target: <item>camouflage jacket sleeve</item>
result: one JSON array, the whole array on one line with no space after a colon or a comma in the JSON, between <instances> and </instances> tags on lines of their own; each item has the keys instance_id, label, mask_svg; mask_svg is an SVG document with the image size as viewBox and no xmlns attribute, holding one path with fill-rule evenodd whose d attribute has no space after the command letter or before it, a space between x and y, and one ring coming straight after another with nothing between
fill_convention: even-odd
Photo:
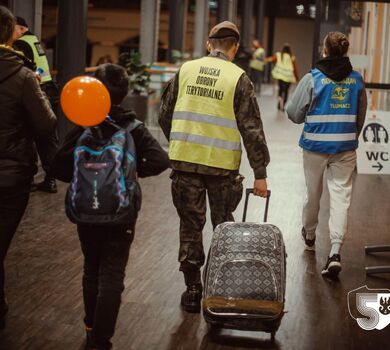
<instances>
[{"instance_id":1,"label":"camouflage jacket sleeve","mask_svg":"<svg viewBox=\"0 0 390 350\"><path fill-rule=\"evenodd\" d=\"M171 79L165 89L161 98L161 102L158 121L162 129L164 134L168 141L169 141L171 129L172 119L173 113L177 98L178 92L178 74L176 74L174 78Z\"/></svg>"},{"instance_id":2,"label":"camouflage jacket sleeve","mask_svg":"<svg viewBox=\"0 0 390 350\"><path fill-rule=\"evenodd\" d=\"M259 108L251 81L246 74L243 74L237 85L234 98L234 109L239 130L242 137L249 161L250 165L254 172L255 179L262 179L267 177L266 168L270 160L269 152L267 146L261 118Z\"/></svg>"}]
</instances>

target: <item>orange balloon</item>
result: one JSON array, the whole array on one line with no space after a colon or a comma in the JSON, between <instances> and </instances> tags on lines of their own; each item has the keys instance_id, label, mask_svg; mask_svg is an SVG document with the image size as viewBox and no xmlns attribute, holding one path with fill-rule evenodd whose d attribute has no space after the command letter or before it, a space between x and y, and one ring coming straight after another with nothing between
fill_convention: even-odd
<instances>
[{"instance_id":1,"label":"orange balloon","mask_svg":"<svg viewBox=\"0 0 390 350\"><path fill-rule=\"evenodd\" d=\"M64 87L61 93L61 106L63 111L69 120L78 125L86 127L95 126L101 123L108 115L111 105L110 96L107 89L98 79L87 76L79 76L69 81Z\"/></svg>"}]
</instances>

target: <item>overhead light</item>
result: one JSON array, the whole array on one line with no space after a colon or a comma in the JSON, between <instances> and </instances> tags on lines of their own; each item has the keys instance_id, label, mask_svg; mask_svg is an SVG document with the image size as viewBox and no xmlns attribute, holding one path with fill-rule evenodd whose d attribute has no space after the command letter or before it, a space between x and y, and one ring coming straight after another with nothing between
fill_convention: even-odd
<instances>
[{"instance_id":1,"label":"overhead light","mask_svg":"<svg viewBox=\"0 0 390 350\"><path fill-rule=\"evenodd\" d=\"M309 8L309 15L311 18L315 18L316 16L316 5L312 4L311 4Z\"/></svg>"},{"instance_id":2,"label":"overhead light","mask_svg":"<svg viewBox=\"0 0 390 350\"><path fill-rule=\"evenodd\" d=\"M209 3L209 8L212 9L216 9L218 6L217 1L213 0L210 0Z\"/></svg>"},{"instance_id":3,"label":"overhead light","mask_svg":"<svg viewBox=\"0 0 390 350\"><path fill-rule=\"evenodd\" d=\"M296 10L298 15L302 15L306 12L305 11L304 5L301 4L296 6Z\"/></svg>"}]
</instances>

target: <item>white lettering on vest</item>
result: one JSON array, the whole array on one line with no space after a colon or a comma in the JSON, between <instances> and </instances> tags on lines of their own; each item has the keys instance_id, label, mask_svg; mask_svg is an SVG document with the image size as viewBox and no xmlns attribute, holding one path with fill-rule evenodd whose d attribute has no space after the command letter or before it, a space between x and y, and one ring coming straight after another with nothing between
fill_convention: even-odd
<instances>
[{"instance_id":1,"label":"white lettering on vest","mask_svg":"<svg viewBox=\"0 0 390 350\"><path fill-rule=\"evenodd\" d=\"M355 78L347 78L339 82L336 82L328 78L323 78L321 79L321 83L322 85L331 84L346 84L350 85L352 84L356 84L357 82Z\"/></svg>"}]
</instances>

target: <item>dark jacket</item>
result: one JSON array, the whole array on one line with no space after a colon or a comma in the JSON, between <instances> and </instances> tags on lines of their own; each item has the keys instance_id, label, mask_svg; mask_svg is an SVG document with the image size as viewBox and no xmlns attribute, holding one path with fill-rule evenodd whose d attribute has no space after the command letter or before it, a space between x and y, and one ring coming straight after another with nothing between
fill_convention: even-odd
<instances>
[{"instance_id":1,"label":"dark jacket","mask_svg":"<svg viewBox=\"0 0 390 350\"><path fill-rule=\"evenodd\" d=\"M235 89L234 100L234 110L239 131L242 137L250 165L253 170L255 179L262 179L267 177L266 168L269 163L270 159L259 108L252 83L247 75L243 74L240 78ZM167 139L169 140L171 129L174 110L177 99L179 87L179 72L169 83L163 94L159 117L159 123ZM179 161L171 161L173 170L197 173L208 175L227 176L233 171L203 165ZM227 60L227 57L222 53L214 51L209 56Z\"/></svg>"},{"instance_id":2,"label":"dark jacket","mask_svg":"<svg viewBox=\"0 0 390 350\"><path fill-rule=\"evenodd\" d=\"M38 82L33 72L25 66L25 58L10 48L1 46L0 51L0 187L8 187L30 182L37 169L37 157L35 143L46 139L55 127L57 120L46 97L42 92Z\"/></svg>"},{"instance_id":3,"label":"dark jacket","mask_svg":"<svg viewBox=\"0 0 390 350\"><path fill-rule=\"evenodd\" d=\"M168 156L154 137L150 133L143 123L131 132L136 146L137 171L139 177L145 177L157 175L167 169L170 165ZM73 152L78 139L81 135L84 129L81 127L75 126L67 135L63 145L59 150L52 165L54 176L59 180L65 182L71 182L73 175ZM136 117L135 113L131 111L127 111L118 106L114 106L109 113L110 117L122 128L126 128L131 121ZM101 127L104 134L111 134L116 131L108 124L103 124Z\"/></svg>"}]
</instances>

